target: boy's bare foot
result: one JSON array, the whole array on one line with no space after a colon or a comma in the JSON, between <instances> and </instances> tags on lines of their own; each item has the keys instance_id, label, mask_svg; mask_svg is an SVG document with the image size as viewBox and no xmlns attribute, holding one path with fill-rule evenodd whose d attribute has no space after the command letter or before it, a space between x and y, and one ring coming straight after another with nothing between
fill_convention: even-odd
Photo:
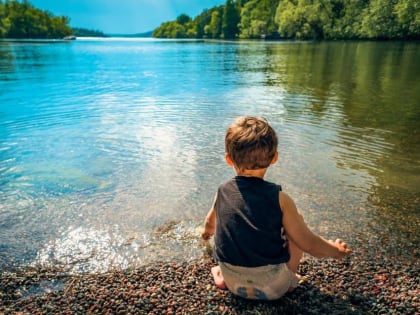
<instances>
[{"instance_id":1,"label":"boy's bare foot","mask_svg":"<svg viewBox=\"0 0 420 315\"><path fill-rule=\"evenodd\" d=\"M295 285L291 286L288 290L288 292L292 292L296 289L298 285L304 283L307 279L306 277L301 275L297 273L295 274L298 280L298 283Z\"/></svg>"},{"instance_id":2,"label":"boy's bare foot","mask_svg":"<svg viewBox=\"0 0 420 315\"><path fill-rule=\"evenodd\" d=\"M221 289L227 289L227 287L224 281L223 275L222 275L221 271L220 266L216 266L211 268L211 272L213 276L216 286Z\"/></svg>"}]
</instances>

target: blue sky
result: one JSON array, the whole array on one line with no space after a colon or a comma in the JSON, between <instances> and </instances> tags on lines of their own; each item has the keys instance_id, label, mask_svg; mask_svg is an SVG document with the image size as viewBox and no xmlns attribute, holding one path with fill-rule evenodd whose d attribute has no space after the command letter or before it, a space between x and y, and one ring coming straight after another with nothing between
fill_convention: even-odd
<instances>
[{"instance_id":1,"label":"blue sky","mask_svg":"<svg viewBox=\"0 0 420 315\"><path fill-rule=\"evenodd\" d=\"M29 2L39 9L47 10L55 15L64 15L70 18L70 26L75 27L79 27L103 31L104 33L111 34L124 33L126 34L139 33L150 31L157 27L163 22L174 20L183 12L193 18L199 14L205 9L224 4L227 0L64 0L30 0Z\"/></svg>"}]
</instances>

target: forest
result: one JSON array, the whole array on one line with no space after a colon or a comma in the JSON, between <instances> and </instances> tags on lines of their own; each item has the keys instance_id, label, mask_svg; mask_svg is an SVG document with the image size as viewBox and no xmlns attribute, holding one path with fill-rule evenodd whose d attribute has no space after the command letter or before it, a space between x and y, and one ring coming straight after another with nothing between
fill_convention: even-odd
<instances>
[{"instance_id":1,"label":"forest","mask_svg":"<svg viewBox=\"0 0 420 315\"><path fill-rule=\"evenodd\" d=\"M14 0L7 0L4 2L0 0L0 38L8 38L21 39L25 38L38 39L57 39L72 35L77 36L107 37L104 33L98 30L91 30L83 28L72 28L68 26L70 19L64 16L55 16L48 12L36 8L27 0L21 2Z\"/></svg>"},{"instance_id":2,"label":"forest","mask_svg":"<svg viewBox=\"0 0 420 315\"><path fill-rule=\"evenodd\" d=\"M153 31L152 37L163 38L203 38L226 39L304 39L329 40L354 39L389 40L420 40L420 0L226 0L225 4L205 10L194 18L184 14L179 15L176 20L163 23ZM84 36L105 36L102 32L82 29L73 29L69 26L70 18L63 16L54 16L52 13L35 8L28 0L19 1L15 0L0 0L0 38L62 38L69 35Z\"/></svg>"},{"instance_id":3,"label":"forest","mask_svg":"<svg viewBox=\"0 0 420 315\"><path fill-rule=\"evenodd\" d=\"M327 40L354 39L383 40L415 40L420 39L420 0L414 0L227 0L225 4L205 10L195 18L182 14L175 20L163 23L153 31L153 36L159 38L203 38L226 39L304 39Z\"/></svg>"},{"instance_id":4,"label":"forest","mask_svg":"<svg viewBox=\"0 0 420 315\"><path fill-rule=\"evenodd\" d=\"M41 39L60 38L73 34L72 28L68 26L69 20L66 16L55 16L48 12L37 9L26 0L21 2L17 1L11 1L7 0L4 2L0 0L0 38L17 38L15 39L27 38Z\"/></svg>"}]
</instances>

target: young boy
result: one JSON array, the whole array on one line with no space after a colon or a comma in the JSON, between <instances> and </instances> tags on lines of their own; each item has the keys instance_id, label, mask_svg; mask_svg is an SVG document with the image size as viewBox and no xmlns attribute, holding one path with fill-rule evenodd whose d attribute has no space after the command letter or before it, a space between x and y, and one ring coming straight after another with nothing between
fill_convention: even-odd
<instances>
[{"instance_id":1,"label":"young boy","mask_svg":"<svg viewBox=\"0 0 420 315\"><path fill-rule=\"evenodd\" d=\"M305 223L302 216L298 211L293 200L281 190L281 186L264 180L265 173L270 165L276 163L278 156L277 148L278 140L275 132L265 119L254 117L240 117L228 128L225 138L225 158L228 165L234 168L236 176L219 187L212 207L205 219L202 237L206 240L214 235L214 252L218 265L211 270L216 286L223 289L228 288L232 293L245 298L267 300L277 299L298 285L298 277L297 273L302 254L306 252L316 257L330 257L339 259L349 255L351 251L344 242L338 239L334 242L328 241L312 232Z\"/></svg>"}]
</instances>

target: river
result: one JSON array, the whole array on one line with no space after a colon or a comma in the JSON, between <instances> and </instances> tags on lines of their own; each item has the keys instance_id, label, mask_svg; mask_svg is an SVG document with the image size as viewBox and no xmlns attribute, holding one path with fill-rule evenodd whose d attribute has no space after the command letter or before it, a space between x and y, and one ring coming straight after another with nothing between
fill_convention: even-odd
<instances>
[{"instance_id":1,"label":"river","mask_svg":"<svg viewBox=\"0 0 420 315\"><path fill-rule=\"evenodd\" d=\"M266 179L279 183L292 196L311 227L327 237L349 236L348 242L386 242L385 255L418 259L420 170L420 46L418 42L317 42L211 41L108 38L110 39L81 38L70 42L0 42L0 268L5 270L18 266L60 267L72 272L96 272L116 268L125 268L165 259L191 259L203 254L203 245L199 238L199 231L218 185L232 176L233 172L224 162L224 133L229 123L240 114L265 116L279 134L279 163L269 169Z\"/></svg>"}]
</instances>

